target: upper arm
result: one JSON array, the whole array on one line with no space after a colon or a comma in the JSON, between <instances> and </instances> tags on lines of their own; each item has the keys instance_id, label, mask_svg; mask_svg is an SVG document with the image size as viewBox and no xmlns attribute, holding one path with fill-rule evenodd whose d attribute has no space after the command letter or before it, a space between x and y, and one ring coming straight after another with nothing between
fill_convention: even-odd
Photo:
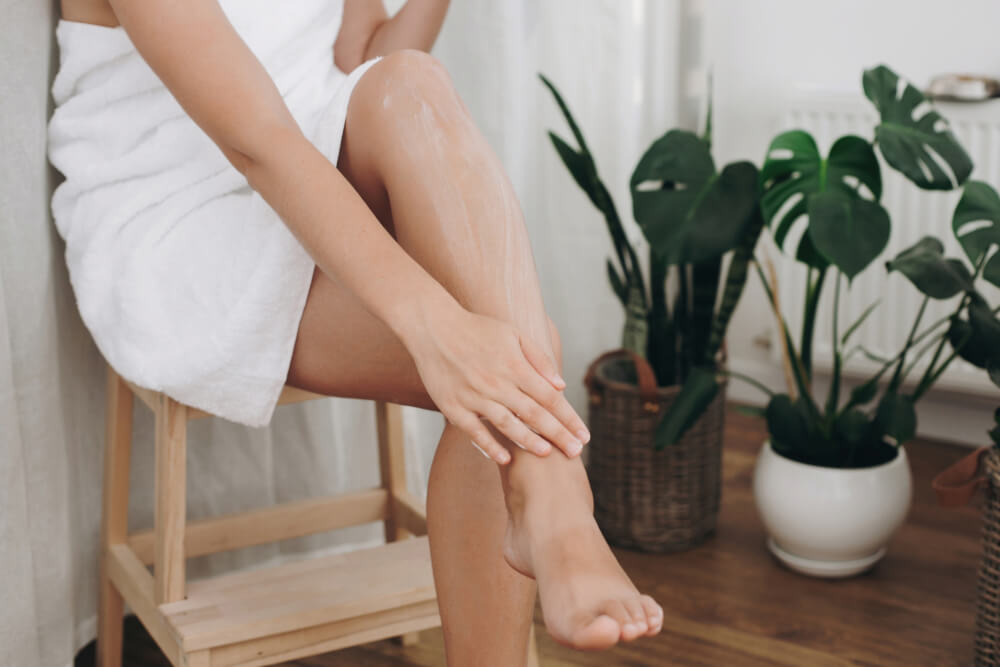
<instances>
[{"instance_id":1,"label":"upper arm","mask_svg":"<svg viewBox=\"0 0 1000 667\"><path fill-rule=\"evenodd\" d=\"M269 148L268 138L287 131L300 132L297 125L269 74L229 22L216 0L110 0L116 16L138 51L187 113L222 150L234 165L242 171Z\"/></svg>"},{"instance_id":2,"label":"upper arm","mask_svg":"<svg viewBox=\"0 0 1000 667\"><path fill-rule=\"evenodd\" d=\"M345 72L349 72L364 62L367 49L377 28L389 18L382 0L345 0L341 27L334 46L334 60L338 68Z\"/></svg>"}]
</instances>

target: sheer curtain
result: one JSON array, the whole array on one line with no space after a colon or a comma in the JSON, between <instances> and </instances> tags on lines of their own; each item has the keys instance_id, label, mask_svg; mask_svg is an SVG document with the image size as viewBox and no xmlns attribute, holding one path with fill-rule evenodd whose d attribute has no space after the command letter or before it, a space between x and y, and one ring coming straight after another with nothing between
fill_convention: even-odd
<instances>
[{"instance_id":1,"label":"sheer curtain","mask_svg":"<svg viewBox=\"0 0 1000 667\"><path fill-rule=\"evenodd\" d=\"M0 0L5 19L0 28L0 560L0 665L67 667L78 648L94 638L105 376L103 362L79 318L62 259L63 247L52 225L47 203L57 177L45 162L45 125L52 108L48 93L58 56L54 44L55 4ZM535 74L542 70L559 86L582 126L625 219L631 218L626 181L643 148L665 128L684 121L698 92L685 85L697 60L687 55L697 30L697 13L678 1L568 0L455 0L438 49L468 106L508 168L523 203L548 310L561 329L570 398L581 411L585 410L580 379L587 362L603 349L617 345L622 314L605 281L603 263L611 248L602 222L559 163L544 133L546 127L568 134ZM377 484L373 405L358 401L331 399L278 409L269 428L252 429L214 419L192 423L189 441L189 518L196 518ZM380 541L380 526L370 526L199 559L189 563L192 576L257 565L318 550L351 548ZM130 522L134 530L151 526L152 423L147 410L136 405ZM409 408L405 414L411 488L422 494L442 423L438 414Z\"/></svg>"}]
</instances>

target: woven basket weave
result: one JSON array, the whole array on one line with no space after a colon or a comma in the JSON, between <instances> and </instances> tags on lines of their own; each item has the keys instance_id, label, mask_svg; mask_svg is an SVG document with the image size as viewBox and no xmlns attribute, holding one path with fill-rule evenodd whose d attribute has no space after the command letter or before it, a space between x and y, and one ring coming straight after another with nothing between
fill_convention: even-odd
<instances>
[{"instance_id":1,"label":"woven basket weave","mask_svg":"<svg viewBox=\"0 0 1000 667\"><path fill-rule=\"evenodd\" d=\"M607 540L615 545L659 553L685 550L700 544L715 530L721 497L721 458L725 413L725 383L705 412L678 442L658 452L654 448L655 429L666 410L672 405L680 390L679 386L657 387L654 375L646 360L623 348L603 354L590 365L585 378L589 397L589 420L592 437L588 447L588 473L594 494L595 517Z\"/></svg>"},{"instance_id":2,"label":"woven basket weave","mask_svg":"<svg viewBox=\"0 0 1000 667\"><path fill-rule=\"evenodd\" d=\"M982 466L987 479L986 496L983 513L982 553L977 584L977 609L975 643L976 665L1000 665L1000 451L992 447L983 457Z\"/></svg>"}]
</instances>

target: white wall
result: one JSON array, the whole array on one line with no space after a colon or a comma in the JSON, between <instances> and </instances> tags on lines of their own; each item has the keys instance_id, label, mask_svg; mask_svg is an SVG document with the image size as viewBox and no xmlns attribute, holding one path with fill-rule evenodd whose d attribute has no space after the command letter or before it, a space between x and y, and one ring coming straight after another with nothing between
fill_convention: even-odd
<instances>
[{"instance_id":1,"label":"white wall","mask_svg":"<svg viewBox=\"0 0 1000 667\"><path fill-rule=\"evenodd\" d=\"M963 0L949 3L926 0L841 0L832 3L813 0L703 0L694 4L703 12L705 63L713 68L715 97L715 153L720 164L736 159L749 159L760 165L767 145L778 129L783 102L791 96L813 91L862 97L861 70L883 62L921 87L936 73L969 72L1000 76L1000 50L995 29L1000 23L1000 3L989 0ZM753 281L731 327L730 352L736 368L767 379L770 386L781 387L782 379L766 348L754 342L769 339L772 324L767 303L757 283ZM924 435L984 444L992 407L986 399L939 392L922 401L920 427ZM762 394L735 381L733 397L760 402ZM943 232L950 221L942 220Z\"/></svg>"}]
</instances>

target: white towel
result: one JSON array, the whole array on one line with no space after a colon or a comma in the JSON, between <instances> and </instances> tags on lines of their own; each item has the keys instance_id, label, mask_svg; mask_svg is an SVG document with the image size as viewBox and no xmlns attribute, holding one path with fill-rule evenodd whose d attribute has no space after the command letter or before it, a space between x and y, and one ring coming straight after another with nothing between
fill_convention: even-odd
<instances>
[{"instance_id":1,"label":"white towel","mask_svg":"<svg viewBox=\"0 0 1000 667\"><path fill-rule=\"evenodd\" d=\"M135 49L125 30L61 20L56 30L61 62L52 89L56 107L49 125L49 160L66 178L53 194L52 207L56 227L66 243L66 262L81 316L106 360L123 378L230 420L258 427L269 422L285 379L315 263L276 214L185 112ZM230 22L269 72L304 134L334 163L338 156L350 93L372 60L346 76L333 65L332 46L340 25L343 0L221 0Z\"/></svg>"}]
</instances>

